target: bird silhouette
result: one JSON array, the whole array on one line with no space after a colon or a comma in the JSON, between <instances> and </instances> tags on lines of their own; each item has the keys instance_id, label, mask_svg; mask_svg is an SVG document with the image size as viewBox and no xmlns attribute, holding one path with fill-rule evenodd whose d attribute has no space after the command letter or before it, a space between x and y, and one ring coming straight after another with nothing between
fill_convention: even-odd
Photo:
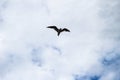
<instances>
[{"instance_id":1,"label":"bird silhouette","mask_svg":"<svg viewBox=\"0 0 120 80\"><path fill-rule=\"evenodd\" d=\"M61 32L66 31L64 32L69 32L71 31L66 28L62 28L64 29L60 28L59 29L55 26L49 26L46 28L49 28L54 29L57 33L58 37L59 36Z\"/></svg>"}]
</instances>

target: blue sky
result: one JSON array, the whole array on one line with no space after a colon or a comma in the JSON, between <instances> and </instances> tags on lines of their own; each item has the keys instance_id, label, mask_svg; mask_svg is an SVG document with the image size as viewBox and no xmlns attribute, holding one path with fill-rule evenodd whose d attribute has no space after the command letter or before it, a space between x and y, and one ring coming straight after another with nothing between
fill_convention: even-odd
<instances>
[{"instance_id":1,"label":"blue sky","mask_svg":"<svg viewBox=\"0 0 120 80\"><path fill-rule=\"evenodd\" d=\"M101 0L1 0L0 3L0 80L120 80L120 35L120 9L119 11L120 4L120 0L105 0L107 1ZM50 25L55 25L59 27L65 27L70 29L71 33L63 33L58 37L55 31L45 28Z\"/></svg>"}]
</instances>

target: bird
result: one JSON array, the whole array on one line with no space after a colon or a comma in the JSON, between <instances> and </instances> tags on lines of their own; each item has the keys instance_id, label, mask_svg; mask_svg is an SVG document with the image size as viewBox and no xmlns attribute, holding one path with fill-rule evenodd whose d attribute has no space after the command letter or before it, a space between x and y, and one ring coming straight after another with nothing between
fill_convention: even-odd
<instances>
[{"instance_id":1,"label":"bird","mask_svg":"<svg viewBox=\"0 0 120 80\"><path fill-rule=\"evenodd\" d=\"M70 32L70 30L66 28L62 28L64 29L60 28L59 29L55 26L49 26L46 28L49 28L54 29L57 33L58 37L59 36L61 32L65 31L66 32Z\"/></svg>"}]
</instances>

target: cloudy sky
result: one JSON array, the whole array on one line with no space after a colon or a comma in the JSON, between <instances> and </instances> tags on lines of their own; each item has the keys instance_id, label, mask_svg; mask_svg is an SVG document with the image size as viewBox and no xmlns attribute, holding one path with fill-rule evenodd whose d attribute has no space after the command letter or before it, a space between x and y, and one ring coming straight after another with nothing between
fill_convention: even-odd
<instances>
[{"instance_id":1,"label":"cloudy sky","mask_svg":"<svg viewBox=\"0 0 120 80\"><path fill-rule=\"evenodd\" d=\"M0 0L0 80L120 80L120 9L119 11L120 5L120 0ZM51 25L55 25L59 27L66 27L72 31L69 33L63 33L58 37L55 31L47 28L46 27Z\"/></svg>"}]
</instances>

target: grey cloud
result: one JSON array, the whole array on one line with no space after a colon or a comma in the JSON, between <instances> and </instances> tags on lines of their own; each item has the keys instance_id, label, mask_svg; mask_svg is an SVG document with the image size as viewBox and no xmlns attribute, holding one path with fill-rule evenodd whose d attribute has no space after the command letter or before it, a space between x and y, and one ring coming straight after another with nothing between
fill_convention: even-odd
<instances>
[{"instance_id":1,"label":"grey cloud","mask_svg":"<svg viewBox=\"0 0 120 80\"><path fill-rule=\"evenodd\" d=\"M31 59L33 63L34 64L41 67L42 65L41 53L41 49L39 48L35 49L37 48L33 48L31 52Z\"/></svg>"},{"instance_id":2,"label":"grey cloud","mask_svg":"<svg viewBox=\"0 0 120 80\"><path fill-rule=\"evenodd\" d=\"M73 80L100 80L101 76L99 75L91 75L91 76L86 74L85 76L81 76L77 75L73 78L76 78Z\"/></svg>"},{"instance_id":3,"label":"grey cloud","mask_svg":"<svg viewBox=\"0 0 120 80\"><path fill-rule=\"evenodd\" d=\"M4 76L13 70L14 70L15 67L19 67L17 66L21 64L21 60L20 56L18 56L14 54L6 54L6 57L2 59L1 58L0 65L0 76L3 77Z\"/></svg>"},{"instance_id":4,"label":"grey cloud","mask_svg":"<svg viewBox=\"0 0 120 80\"><path fill-rule=\"evenodd\" d=\"M120 24L120 14L119 16L120 12L119 8L120 6L120 1L118 0L108 0L110 1L101 2L102 9L101 7L100 12L100 14L99 12L100 16L104 22L106 26L104 30L103 31L104 34L103 35L104 38L109 38L110 40L113 39L119 41L120 39L120 26L119 28Z\"/></svg>"}]
</instances>

